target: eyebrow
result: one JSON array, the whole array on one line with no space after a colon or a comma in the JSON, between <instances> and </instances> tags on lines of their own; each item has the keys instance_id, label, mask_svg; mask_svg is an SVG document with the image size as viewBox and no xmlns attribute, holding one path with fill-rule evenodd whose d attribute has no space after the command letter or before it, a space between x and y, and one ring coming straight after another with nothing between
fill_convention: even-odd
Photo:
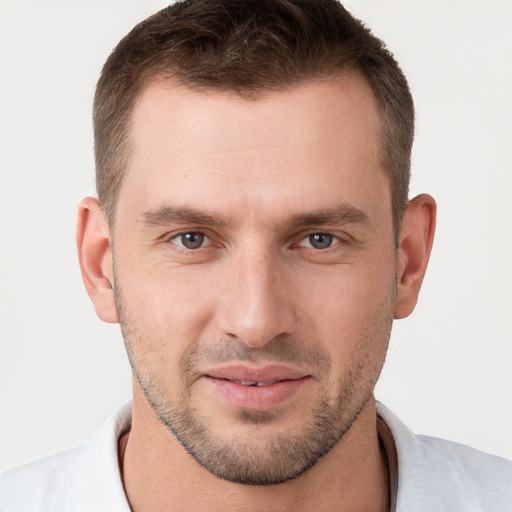
<instances>
[{"instance_id":1,"label":"eyebrow","mask_svg":"<svg viewBox=\"0 0 512 512\"><path fill-rule=\"evenodd\" d=\"M155 209L143 212L137 220L145 226L152 226L167 225L176 223L191 224L201 224L216 227L225 227L228 223L228 219L222 217L217 215L213 215L202 212L192 208L184 207L163 206Z\"/></svg>"},{"instance_id":2,"label":"eyebrow","mask_svg":"<svg viewBox=\"0 0 512 512\"><path fill-rule=\"evenodd\" d=\"M136 220L143 225L148 227L175 224L190 224L203 225L215 227L225 227L236 223L227 218L216 214L211 214L188 207L182 207L164 206L143 212ZM341 203L335 207L290 215L283 224L286 226L297 227L317 225L336 225L356 223L368 223L369 219L368 215L362 210L352 205L345 203Z\"/></svg>"},{"instance_id":3,"label":"eyebrow","mask_svg":"<svg viewBox=\"0 0 512 512\"><path fill-rule=\"evenodd\" d=\"M329 224L337 225L341 224L364 223L369 223L369 216L362 210L352 205L345 203L341 203L333 208L317 210L316 211L290 215L286 224L297 227L302 226Z\"/></svg>"}]
</instances>

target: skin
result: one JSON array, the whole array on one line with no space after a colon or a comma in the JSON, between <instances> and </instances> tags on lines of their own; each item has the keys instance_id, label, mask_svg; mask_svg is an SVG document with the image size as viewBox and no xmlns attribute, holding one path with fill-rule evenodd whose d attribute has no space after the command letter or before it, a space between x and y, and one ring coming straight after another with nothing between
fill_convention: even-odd
<instances>
[{"instance_id":1,"label":"skin","mask_svg":"<svg viewBox=\"0 0 512 512\"><path fill-rule=\"evenodd\" d=\"M118 199L114 238L96 200L88 197L80 206L77 236L83 278L100 318L108 322L120 321L134 374L133 426L120 443L124 484L132 510L351 510L388 510L387 472L378 442L373 389L384 361L393 318L405 317L414 309L432 245L436 203L426 194L412 200L402 222L399 248L394 243L389 183L381 164L379 115L372 93L363 78L354 72L330 81L308 83L284 92L272 93L250 102L229 93L197 92L157 82L148 87L133 112L132 159ZM298 373L287 395L271 399L258 387L246 401L233 400L232 384L210 376L229 363L239 372L265 371L273 365ZM209 468L196 452L191 456L187 450L237 449L231 461L247 461L245 471L258 478L272 474L280 483L269 485L241 485L218 464ZM309 430L323 410L332 421L336 436L323 441L325 454L300 465L278 450L288 441L310 443L327 429ZM178 413L204 428L185 439L189 430L176 427ZM203 242L197 249L185 248L183 234ZM275 469L275 459L286 460L285 469ZM203 435L204 447L191 447ZM206 462L215 458L207 451Z\"/></svg>"}]
</instances>

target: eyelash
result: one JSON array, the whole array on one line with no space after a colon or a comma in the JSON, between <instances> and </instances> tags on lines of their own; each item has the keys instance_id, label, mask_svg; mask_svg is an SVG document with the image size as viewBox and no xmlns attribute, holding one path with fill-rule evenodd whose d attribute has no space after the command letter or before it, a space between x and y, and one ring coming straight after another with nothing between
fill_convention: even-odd
<instances>
[{"instance_id":1,"label":"eyelash","mask_svg":"<svg viewBox=\"0 0 512 512\"><path fill-rule=\"evenodd\" d=\"M196 251L200 249L204 249L206 247L202 244L206 241L211 241L212 239L208 235L201 231L184 231L177 233L173 234L172 236L168 238L168 242L169 242L176 246L183 251ZM205 238L204 239L199 247L193 248L186 247L182 244L174 242L181 237L187 235L199 235Z\"/></svg>"},{"instance_id":2,"label":"eyelash","mask_svg":"<svg viewBox=\"0 0 512 512\"><path fill-rule=\"evenodd\" d=\"M315 231L317 232L311 232L303 236L298 243L291 244L291 248L302 247L317 252L323 252L338 245L347 243L347 241L340 236L327 232ZM186 252L196 252L209 246L203 244L208 241L213 242L212 238L202 231L181 231L167 238L168 242L173 244L180 250ZM186 235L199 235L204 237L200 246L194 248L190 247L185 247L182 242L181 244L175 241ZM326 237L332 240L328 246L322 248L314 247L312 246L311 241L312 237ZM309 240L309 246L304 244ZM220 243L216 244L212 244L221 247Z\"/></svg>"},{"instance_id":3,"label":"eyelash","mask_svg":"<svg viewBox=\"0 0 512 512\"><path fill-rule=\"evenodd\" d=\"M309 234L302 238L296 246L302 247L306 247L309 249L320 251L325 251L332 247L336 246L344 242L339 236L326 232L315 232ZM320 240L316 240L321 244L321 237L329 238L331 241L328 246L321 248L312 246L312 238L317 236ZM309 245L307 246L302 244L309 240Z\"/></svg>"}]
</instances>

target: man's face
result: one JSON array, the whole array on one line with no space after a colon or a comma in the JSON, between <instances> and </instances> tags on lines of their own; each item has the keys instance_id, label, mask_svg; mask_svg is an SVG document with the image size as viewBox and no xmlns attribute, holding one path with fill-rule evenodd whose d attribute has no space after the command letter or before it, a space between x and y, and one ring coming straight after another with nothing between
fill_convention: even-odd
<instances>
[{"instance_id":1,"label":"man's face","mask_svg":"<svg viewBox=\"0 0 512 512\"><path fill-rule=\"evenodd\" d=\"M133 156L118 200L114 246L117 307L132 367L141 389L158 417L200 463L217 476L236 482L257 485L283 482L304 472L339 441L369 400L384 360L392 322L395 291L395 252L388 178L381 166L379 119L374 99L365 81L356 74L334 80L307 84L285 92L271 93L250 102L228 93L196 92L158 83L149 86L134 111L132 134Z\"/></svg>"}]
</instances>

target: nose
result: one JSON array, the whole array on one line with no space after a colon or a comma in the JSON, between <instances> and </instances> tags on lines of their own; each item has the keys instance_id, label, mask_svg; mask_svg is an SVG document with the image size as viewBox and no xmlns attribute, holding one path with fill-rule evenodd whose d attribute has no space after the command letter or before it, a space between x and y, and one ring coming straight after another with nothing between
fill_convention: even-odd
<instances>
[{"instance_id":1,"label":"nose","mask_svg":"<svg viewBox=\"0 0 512 512\"><path fill-rule=\"evenodd\" d=\"M218 325L224 336L237 338L252 348L261 348L280 335L291 334L295 327L297 319L294 303L293 289L286 263L269 249L249 247L245 250L240 250L228 260L219 296L216 314Z\"/></svg>"}]
</instances>

